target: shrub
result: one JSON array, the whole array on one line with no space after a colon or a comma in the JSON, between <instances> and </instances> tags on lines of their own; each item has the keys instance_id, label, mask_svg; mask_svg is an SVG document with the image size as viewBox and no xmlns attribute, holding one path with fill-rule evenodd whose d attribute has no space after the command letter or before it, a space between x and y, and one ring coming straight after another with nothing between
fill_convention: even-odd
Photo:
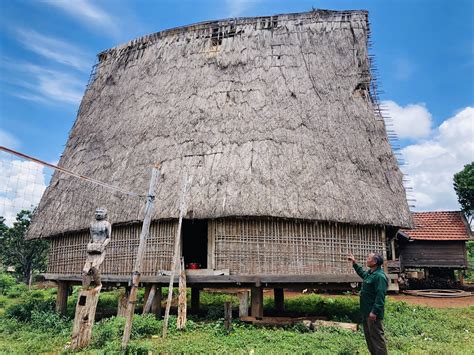
<instances>
[{"instance_id":1,"label":"shrub","mask_svg":"<svg viewBox=\"0 0 474 355\"><path fill-rule=\"evenodd\" d=\"M0 294L4 295L5 294L16 284L16 281L14 277L13 276L6 273L0 273Z\"/></svg>"},{"instance_id":2,"label":"shrub","mask_svg":"<svg viewBox=\"0 0 474 355\"><path fill-rule=\"evenodd\" d=\"M6 307L5 312L5 317L13 318L23 322L29 322L32 316L32 312L35 311L49 312L53 310L55 302L54 298L48 292L40 290L34 290L30 291L26 290L24 293L20 293L19 297L16 302L11 304Z\"/></svg>"}]
</instances>

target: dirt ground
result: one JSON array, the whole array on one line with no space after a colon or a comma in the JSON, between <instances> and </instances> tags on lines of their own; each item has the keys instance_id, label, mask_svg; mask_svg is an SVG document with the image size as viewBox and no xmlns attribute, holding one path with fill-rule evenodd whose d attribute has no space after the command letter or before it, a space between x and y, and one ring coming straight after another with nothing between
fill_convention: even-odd
<instances>
[{"instance_id":1,"label":"dirt ground","mask_svg":"<svg viewBox=\"0 0 474 355\"><path fill-rule=\"evenodd\" d=\"M389 293L388 297L390 300L397 301L403 301L409 304L427 306L435 308L460 308L465 307L474 306L474 295L469 297L453 298L433 298L414 296L401 294L395 295L390 295ZM302 293L294 291L285 290L285 297L289 298L298 296L302 294ZM320 294L320 296L325 297L348 297L340 294Z\"/></svg>"}]
</instances>

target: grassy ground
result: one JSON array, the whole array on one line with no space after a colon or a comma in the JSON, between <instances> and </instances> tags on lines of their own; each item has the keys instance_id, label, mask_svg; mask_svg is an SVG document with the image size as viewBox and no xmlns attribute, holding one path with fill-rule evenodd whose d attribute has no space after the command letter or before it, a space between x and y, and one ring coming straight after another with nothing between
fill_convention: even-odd
<instances>
[{"instance_id":1,"label":"grassy ground","mask_svg":"<svg viewBox=\"0 0 474 355\"><path fill-rule=\"evenodd\" d=\"M251 326L236 321L232 332L228 335L222 326L223 300L232 300L237 313L237 300L230 296L203 293L202 298L202 315L189 319L186 331L178 331L174 328L175 318L170 319L171 328L167 339L161 339L162 321L155 320L153 316L135 316L130 353L163 352L195 352L266 353L303 353L344 354L367 353L362 331L355 333L334 328L326 328L315 332L307 330L300 325L283 328L274 328ZM451 309L434 309L426 307L408 305L402 302L387 302L385 326L390 354L420 353L470 354L474 348L474 307ZM72 320L60 317L52 311L55 290L27 290L22 286L15 285L3 290L0 283L0 353L33 353L59 351L66 352L71 330ZM323 298L317 295L305 295L285 300L288 313L303 315L325 315L332 319L342 321L356 321L358 316L358 298L353 296L333 298ZM83 353L94 354L119 352L124 319L109 316L96 323L93 334L93 344ZM118 291L102 293L99 308L105 313L112 312L116 305ZM273 313L272 298L265 298L265 313ZM68 314L72 316L75 299L70 297Z\"/></svg>"}]
</instances>

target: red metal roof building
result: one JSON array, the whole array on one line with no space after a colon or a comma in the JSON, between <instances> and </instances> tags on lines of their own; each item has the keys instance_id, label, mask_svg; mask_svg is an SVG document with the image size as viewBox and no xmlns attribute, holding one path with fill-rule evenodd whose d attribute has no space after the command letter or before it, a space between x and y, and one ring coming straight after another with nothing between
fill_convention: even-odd
<instances>
[{"instance_id":1,"label":"red metal roof building","mask_svg":"<svg viewBox=\"0 0 474 355\"><path fill-rule=\"evenodd\" d=\"M413 230L401 229L398 233L398 250L400 265L401 269L410 268L448 269L452 270L457 269L463 269L467 267L467 255L465 242L471 239L471 231L468 223L462 212L458 211L440 211L438 212L415 212L412 214L415 226Z\"/></svg>"},{"instance_id":2,"label":"red metal roof building","mask_svg":"<svg viewBox=\"0 0 474 355\"><path fill-rule=\"evenodd\" d=\"M411 239L418 240L469 240L471 236L468 224L462 212L458 211L441 211L437 212L416 212L412 213L415 226L414 229L408 230L403 228L401 232Z\"/></svg>"}]
</instances>

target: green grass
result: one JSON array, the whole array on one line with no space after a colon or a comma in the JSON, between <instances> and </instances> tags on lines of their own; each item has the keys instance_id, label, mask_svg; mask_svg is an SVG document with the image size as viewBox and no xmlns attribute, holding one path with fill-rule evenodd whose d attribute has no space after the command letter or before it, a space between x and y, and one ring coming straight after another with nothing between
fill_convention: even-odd
<instances>
[{"instance_id":1,"label":"green grass","mask_svg":"<svg viewBox=\"0 0 474 355\"><path fill-rule=\"evenodd\" d=\"M237 299L230 295L201 293L202 313L197 317L189 317L186 331L179 331L175 329L176 320L174 316L170 320L169 336L165 339L160 338L163 323L152 316L135 316L130 348L130 353L193 352L216 352L265 354L270 353L293 353L344 354L368 353L362 331L354 332L332 328L325 328L316 332L308 331L300 325L277 328L251 326L237 321L233 321L233 331L227 335L221 319L224 301L231 300L237 313ZM387 301L385 327L390 354L422 353L451 354L469 354L474 348L474 307L454 309L437 309L409 305L403 302ZM29 291L22 288L20 293L13 287L12 292L4 291L0 299L0 353L33 353L58 351L66 352L70 337L72 322L70 318L63 318L54 313L51 308L55 290L37 290ZM325 315L334 320L355 321L358 317L358 298L353 296L347 296L330 298L317 295L303 295L286 300L285 305L288 313L296 315ZM119 353L124 318L109 317L95 323L92 345L82 352L90 354ZM117 301L118 291L101 293L99 309L113 311ZM274 314L272 298L265 298L264 307L267 314ZM73 295L68 305L70 314L75 304Z\"/></svg>"}]
</instances>

